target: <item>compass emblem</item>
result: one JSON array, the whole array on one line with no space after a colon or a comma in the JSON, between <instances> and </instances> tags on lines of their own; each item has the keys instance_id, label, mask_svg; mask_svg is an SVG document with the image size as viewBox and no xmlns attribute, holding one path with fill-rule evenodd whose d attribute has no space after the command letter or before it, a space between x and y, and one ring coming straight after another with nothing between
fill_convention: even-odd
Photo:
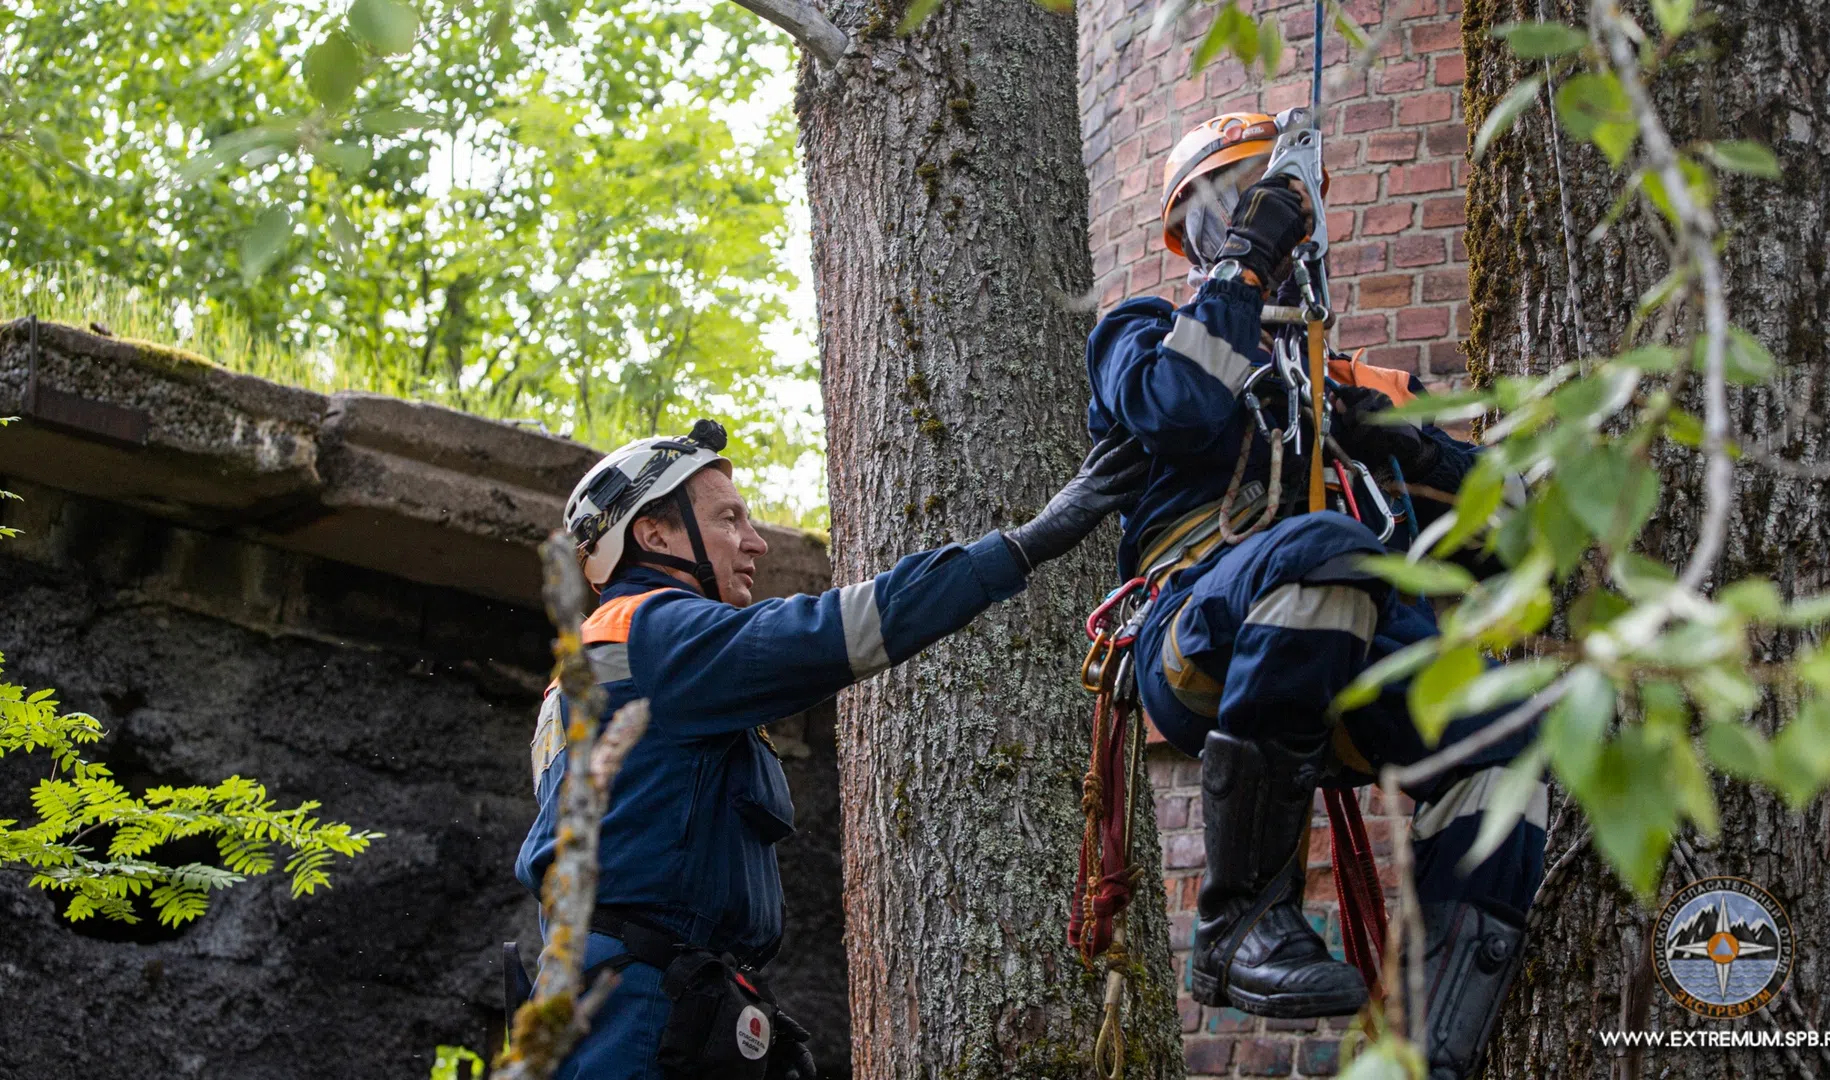
<instances>
[{"instance_id":1,"label":"compass emblem","mask_svg":"<svg viewBox=\"0 0 1830 1080\"><path fill-rule=\"evenodd\" d=\"M1765 1007L1782 988L1794 963L1792 929L1787 913L1765 890L1740 878L1714 877L1692 882L1677 893L1662 909L1653 934L1654 966L1665 989L1681 1006L1709 1019L1739 1018Z\"/></svg>"}]
</instances>

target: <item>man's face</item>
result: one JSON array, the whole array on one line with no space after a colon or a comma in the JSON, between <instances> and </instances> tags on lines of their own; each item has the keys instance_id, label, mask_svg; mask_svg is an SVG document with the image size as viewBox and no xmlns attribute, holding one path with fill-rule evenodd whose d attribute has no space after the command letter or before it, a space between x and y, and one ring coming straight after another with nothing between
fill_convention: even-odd
<instances>
[{"instance_id":1,"label":"man's face","mask_svg":"<svg viewBox=\"0 0 1830 1080\"><path fill-rule=\"evenodd\" d=\"M744 500L721 469L707 467L688 479L686 489L691 499L706 554L713 567L721 599L741 609L751 603L757 559L767 553L768 545L752 525ZM646 518L637 521L636 538L647 550L660 551L691 561L694 557L691 541L683 528L665 526ZM685 579L685 572L667 571Z\"/></svg>"}]
</instances>

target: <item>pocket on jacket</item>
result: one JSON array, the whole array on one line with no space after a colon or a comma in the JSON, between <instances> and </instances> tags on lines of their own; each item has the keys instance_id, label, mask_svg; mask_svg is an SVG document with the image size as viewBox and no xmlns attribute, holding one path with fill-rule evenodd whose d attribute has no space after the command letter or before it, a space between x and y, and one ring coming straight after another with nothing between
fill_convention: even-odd
<instances>
[{"instance_id":1,"label":"pocket on jacket","mask_svg":"<svg viewBox=\"0 0 1830 1080\"><path fill-rule=\"evenodd\" d=\"M794 809L786 777L778 758L764 746L753 732L747 732L733 757L730 794L733 807L764 844L772 845L794 833Z\"/></svg>"}]
</instances>

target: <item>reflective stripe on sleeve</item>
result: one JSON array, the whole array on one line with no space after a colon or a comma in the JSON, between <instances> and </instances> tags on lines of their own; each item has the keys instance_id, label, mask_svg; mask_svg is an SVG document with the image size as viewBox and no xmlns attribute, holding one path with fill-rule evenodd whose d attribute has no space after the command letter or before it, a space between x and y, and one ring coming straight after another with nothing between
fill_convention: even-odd
<instances>
[{"instance_id":1,"label":"reflective stripe on sleeve","mask_svg":"<svg viewBox=\"0 0 1830 1080\"><path fill-rule=\"evenodd\" d=\"M595 679L599 684L607 684L632 678L632 672L626 643L600 643L586 646L585 651Z\"/></svg>"},{"instance_id":2,"label":"reflective stripe on sleeve","mask_svg":"<svg viewBox=\"0 0 1830 1080\"><path fill-rule=\"evenodd\" d=\"M839 603L848 661L854 677L861 679L887 668L890 664L882 631L881 620L876 598L876 583L874 579L840 588Z\"/></svg>"},{"instance_id":3,"label":"reflective stripe on sleeve","mask_svg":"<svg viewBox=\"0 0 1830 1080\"><path fill-rule=\"evenodd\" d=\"M1358 588L1344 585L1304 585L1292 583L1280 586L1259 600L1246 617L1246 623L1298 630L1333 630L1347 632L1364 642L1370 642L1377 622L1377 609L1370 595Z\"/></svg>"},{"instance_id":4,"label":"reflective stripe on sleeve","mask_svg":"<svg viewBox=\"0 0 1830 1080\"><path fill-rule=\"evenodd\" d=\"M1252 368L1247 359L1239 355L1225 339L1212 334L1198 318L1177 314L1170 335L1164 339L1163 346L1190 360L1204 371L1218 380L1231 392L1237 393Z\"/></svg>"},{"instance_id":5,"label":"reflective stripe on sleeve","mask_svg":"<svg viewBox=\"0 0 1830 1080\"><path fill-rule=\"evenodd\" d=\"M1507 766L1497 765L1477 772L1456 783L1436 801L1419 806L1412 823L1412 838L1419 841L1431 838L1450 826L1457 819L1481 814L1489 807L1496 795ZM1541 829L1546 828L1548 817L1547 786L1541 781L1536 784L1523 814L1523 819Z\"/></svg>"}]
</instances>

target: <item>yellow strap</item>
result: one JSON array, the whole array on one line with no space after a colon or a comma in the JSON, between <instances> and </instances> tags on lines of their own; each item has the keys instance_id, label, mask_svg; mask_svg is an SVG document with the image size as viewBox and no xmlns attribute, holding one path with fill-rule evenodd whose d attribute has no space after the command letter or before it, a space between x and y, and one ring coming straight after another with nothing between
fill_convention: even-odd
<instances>
[{"instance_id":1,"label":"yellow strap","mask_svg":"<svg viewBox=\"0 0 1830 1080\"><path fill-rule=\"evenodd\" d=\"M1312 387L1313 442L1311 458L1308 499L1308 510L1313 513L1325 508L1325 492L1323 474L1324 447L1323 442L1323 418L1324 384L1326 373L1323 323L1318 319L1307 322L1309 371Z\"/></svg>"}]
</instances>

